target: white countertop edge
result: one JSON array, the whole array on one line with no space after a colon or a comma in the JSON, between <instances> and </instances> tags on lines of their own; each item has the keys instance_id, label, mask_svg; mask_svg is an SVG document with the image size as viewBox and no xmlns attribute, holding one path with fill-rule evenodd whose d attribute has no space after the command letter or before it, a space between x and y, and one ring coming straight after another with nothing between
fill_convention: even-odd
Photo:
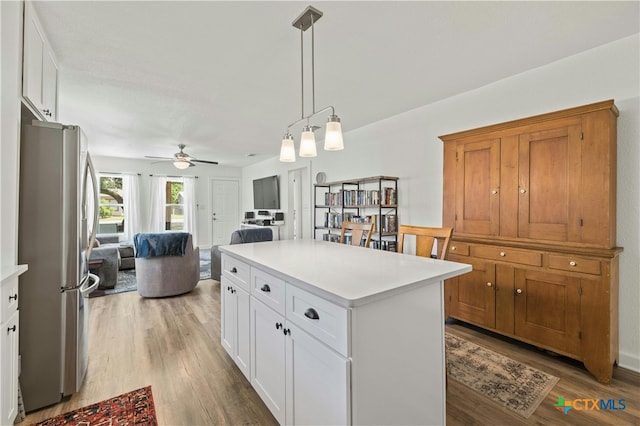
<instances>
[{"instance_id":1,"label":"white countertop edge","mask_svg":"<svg viewBox=\"0 0 640 426\"><path fill-rule=\"evenodd\" d=\"M360 306L417 288L421 286L438 283L446 279L461 275L472 271L472 265L457 263L462 266L457 270L431 277L420 281L401 284L394 288L354 299L349 299L334 293L300 280L294 277L248 258L239 255L231 251L226 250L224 246L220 246L220 251L232 257L240 259L253 267L257 267L264 271L293 285L324 299L346 308L350 308Z\"/></svg>"},{"instance_id":2,"label":"white countertop edge","mask_svg":"<svg viewBox=\"0 0 640 426\"><path fill-rule=\"evenodd\" d=\"M4 281L11 278L15 276L19 276L20 275L28 270L28 264L24 264L20 265L3 266L1 269L1 276L0 281Z\"/></svg>"}]
</instances>

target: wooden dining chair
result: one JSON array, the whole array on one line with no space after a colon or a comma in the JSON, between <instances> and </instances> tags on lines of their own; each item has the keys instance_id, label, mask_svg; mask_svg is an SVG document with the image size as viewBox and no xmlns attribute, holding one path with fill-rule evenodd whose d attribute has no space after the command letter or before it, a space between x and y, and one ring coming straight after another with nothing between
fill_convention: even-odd
<instances>
[{"instance_id":1,"label":"wooden dining chair","mask_svg":"<svg viewBox=\"0 0 640 426\"><path fill-rule=\"evenodd\" d=\"M418 256L431 257L433 250L434 243L437 243L437 258L444 260L447 252L447 248L452 234L452 228L439 228L405 225L400 225L398 233L398 244L397 253L403 253L403 248L405 235L414 235L416 240L415 249L415 254Z\"/></svg>"},{"instance_id":2,"label":"wooden dining chair","mask_svg":"<svg viewBox=\"0 0 640 426\"><path fill-rule=\"evenodd\" d=\"M345 234L351 233L350 245L356 245L361 246L362 244L363 237L365 238L364 247L369 248L372 234L376 232L376 226L374 221L366 223L358 222L343 221L340 238L340 243L345 243Z\"/></svg>"}]
</instances>

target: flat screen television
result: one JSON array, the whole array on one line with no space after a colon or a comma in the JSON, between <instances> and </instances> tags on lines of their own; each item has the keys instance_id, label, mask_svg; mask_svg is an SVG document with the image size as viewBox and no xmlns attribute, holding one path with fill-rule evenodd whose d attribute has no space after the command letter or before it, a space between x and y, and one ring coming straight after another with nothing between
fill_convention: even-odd
<instances>
[{"instance_id":1,"label":"flat screen television","mask_svg":"<svg viewBox=\"0 0 640 426\"><path fill-rule=\"evenodd\" d=\"M253 180L253 189L254 209L280 209L279 184L278 176L277 175L271 176Z\"/></svg>"}]
</instances>

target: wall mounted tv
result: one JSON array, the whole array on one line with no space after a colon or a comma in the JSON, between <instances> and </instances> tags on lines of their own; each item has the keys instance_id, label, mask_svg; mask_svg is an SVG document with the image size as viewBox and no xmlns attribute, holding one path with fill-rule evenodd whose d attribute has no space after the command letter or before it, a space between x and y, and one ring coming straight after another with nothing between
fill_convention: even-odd
<instances>
[{"instance_id":1,"label":"wall mounted tv","mask_svg":"<svg viewBox=\"0 0 640 426\"><path fill-rule=\"evenodd\" d=\"M253 180L253 189L254 209L280 209L279 184L278 175Z\"/></svg>"}]
</instances>

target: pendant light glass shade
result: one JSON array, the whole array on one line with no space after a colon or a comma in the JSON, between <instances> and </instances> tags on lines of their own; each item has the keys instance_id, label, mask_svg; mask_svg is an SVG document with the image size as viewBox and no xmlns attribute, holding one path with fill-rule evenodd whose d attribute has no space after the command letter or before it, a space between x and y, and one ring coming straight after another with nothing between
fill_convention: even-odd
<instances>
[{"instance_id":1,"label":"pendant light glass shade","mask_svg":"<svg viewBox=\"0 0 640 426\"><path fill-rule=\"evenodd\" d=\"M284 135L282 141L280 155L280 162L296 162L295 153L295 149L294 142L293 138L291 134L288 133Z\"/></svg>"},{"instance_id":2,"label":"pendant light glass shade","mask_svg":"<svg viewBox=\"0 0 640 426\"><path fill-rule=\"evenodd\" d=\"M326 127L324 149L330 151L343 150L344 148L341 126L340 118L335 115L331 115L328 119Z\"/></svg>"},{"instance_id":3,"label":"pendant light glass shade","mask_svg":"<svg viewBox=\"0 0 640 426\"><path fill-rule=\"evenodd\" d=\"M174 166L179 169L187 169L190 165L188 161L178 160L177 160L173 162Z\"/></svg>"},{"instance_id":4,"label":"pendant light glass shade","mask_svg":"<svg viewBox=\"0 0 640 426\"><path fill-rule=\"evenodd\" d=\"M317 153L315 140L315 136L311 127L307 125L303 129L302 135L301 136L300 149L299 153L300 157L316 157Z\"/></svg>"}]
</instances>

